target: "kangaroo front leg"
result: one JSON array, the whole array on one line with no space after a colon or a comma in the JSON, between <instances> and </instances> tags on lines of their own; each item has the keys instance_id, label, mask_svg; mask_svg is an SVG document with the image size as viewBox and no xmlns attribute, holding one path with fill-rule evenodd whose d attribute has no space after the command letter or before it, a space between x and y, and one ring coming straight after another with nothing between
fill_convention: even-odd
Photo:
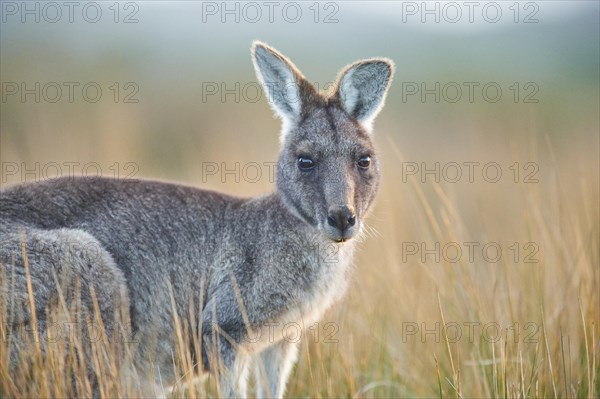
<instances>
[{"instance_id":1,"label":"kangaroo front leg","mask_svg":"<svg viewBox=\"0 0 600 399\"><path fill-rule=\"evenodd\" d=\"M283 340L272 346L266 349L257 356L255 367L256 376L257 398L282 398L285 392L286 384L297 358L298 350L298 343Z\"/></svg>"},{"instance_id":2,"label":"kangaroo front leg","mask_svg":"<svg viewBox=\"0 0 600 399\"><path fill-rule=\"evenodd\" d=\"M219 377L219 389L220 397L225 398L247 398L247 385L248 367L249 359L247 355L238 354L233 364L222 372Z\"/></svg>"},{"instance_id":3,"label":"kangaroo front leg","mask_svg":"<svg viewBox=\"0 0 600 399\"><path fill-rule=\"evenodd\" d=\"M203 364L217 377L219 396L224 398L239 397L246 398L246 392L248 369L250 357L243 346L247 333L241 312L237 307L237 301L232 290L224 289L215 294L214 298L208 302L203 312L203 319L201 328L202 334L202 356Z\"/></svg>"},{"instance_id":4,"label":"kangaroo front leg","mask_svg":"<svg viewBox=\"0 0 600 399\"><path fill-rule=\"evenodd\" d=\"M232 343L226 338L216 333L211 334L205 333L203 339L204 343L203 354L203 362L217 378L219 397L226 398L245 398L247 395L247 381L249 361L249 355Z\"/></svg>"}]
</instances>

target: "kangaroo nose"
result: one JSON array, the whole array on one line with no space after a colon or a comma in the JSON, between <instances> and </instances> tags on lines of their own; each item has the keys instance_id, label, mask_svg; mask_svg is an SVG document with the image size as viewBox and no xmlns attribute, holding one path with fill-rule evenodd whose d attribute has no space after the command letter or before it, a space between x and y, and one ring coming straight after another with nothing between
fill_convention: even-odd
<instances>
[{"instance_id":1,"label":"kangaroo nose","mask_svg":"<svg viewBox=\"0 0 600 399\"><path fill-rule=\"evenodd\" d=\"M353 208L346 206L336 206L330 208L328 212L328 224L333 227L334 227L343 232L349 227L354 225L356 221L356 217Z\"/></svg>"}]
</instances>

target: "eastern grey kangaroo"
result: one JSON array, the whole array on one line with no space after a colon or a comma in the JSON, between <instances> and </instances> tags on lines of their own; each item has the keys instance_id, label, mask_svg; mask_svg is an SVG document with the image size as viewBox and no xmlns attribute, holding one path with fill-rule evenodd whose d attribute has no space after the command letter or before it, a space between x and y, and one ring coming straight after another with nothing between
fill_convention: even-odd
<instances>
[{"instance_id":1,"label":"eastern grey kangaroo","mask_svg":"<svg viewBox=\"0 0 600 399\"><path fill-rule=\"evenodd\" d=\"M239 198L216 192L158 181L102 178L62 178L7 187L0 192L0 273L2 296L8 297L8 309L23 309L19 323L28 323L28 274L31 282L37 317L43 329L46 312L58 294L72 295L77 281L82 312L92 309L95 297L106 329L115 328L110 321L117 309L125 308L136 336L141 337L136 356L140 370L154 369L161 378L150 383L159 385L177 377L173 375L173 310L190 325L195 322L202 346L202 366L218 375L221 396L245 396L249 369L256 371L258 397L282 397L297 356L297 344L286 336L285 325L293 322L301 326L313 324L346 290L357 235L364 229L364 220L378 190L380 165L372 141L372 122L381 109L393 75L394 64L384 57L362 60L343 68L331 93L320 93L285 56L262 42L253 43L252 58L257 76L275 113L282 119L281 148L277 166L276 189L272 194L254 198ZM190 302L199 306L197 317L192 318Z\"/></svg>"}]
</instances>

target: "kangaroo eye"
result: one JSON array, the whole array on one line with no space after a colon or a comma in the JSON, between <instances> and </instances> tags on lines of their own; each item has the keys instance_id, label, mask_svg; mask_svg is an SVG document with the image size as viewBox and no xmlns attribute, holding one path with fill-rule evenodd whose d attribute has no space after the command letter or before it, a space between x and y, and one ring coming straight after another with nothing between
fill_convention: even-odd
<instances>
[{"instance_id":1,"label":"kangaroo eye","mask_svg":"<svg viewBox=\"0 0 600 399\"><path fill-rule=\"evenodd\" d=\"M300 156L298 159L298 166L300 170L309 170L313 168L315 166L315 162L310 158L306 156Z\"/></svg>"},{"instance_id":2,"label":"kangaroo eye","mask_svg":"<svg viewBox=\"0 0 600 399\"><path fill-rule=\"evenodd\" d=\"M357 164L359 168L366 169L370 166L371 162L371 157L369 156L363 156L358 160Z\"/></svg>"}]
</instances>

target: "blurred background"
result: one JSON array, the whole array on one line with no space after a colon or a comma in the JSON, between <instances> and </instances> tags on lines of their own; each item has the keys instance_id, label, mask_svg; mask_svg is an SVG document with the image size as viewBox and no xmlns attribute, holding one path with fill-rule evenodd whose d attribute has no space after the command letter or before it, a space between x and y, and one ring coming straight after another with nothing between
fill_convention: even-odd
<instances>
[{"instance_id":1,"label":"blurred background","mask_svg":"<svg viewBox=\"0 0 600 399\"><path fill-rule=\"evenodd\" d=\"M384 176L377 204L369 220L368 238L360 245L355 277L345 301L331 310L321 324L307 334L289 391L290 396L417 397L445 396L482 397L600 396L599 197L599 3L594 1L482 2L203 2L197 1L75 2L71 9L60 2L5 2L1 4L0 46L1 109L0 120L0 154L2 169L0 186L67 175L131 176L172 180L244 196L265 194L274 188L269 168L277 160L279 121L275 119L255 78L249 51L253 39L263 40L290 57L307 78L326 91L344 65L362 58L385 56L396 61L396 75L385 106L374 126Z\"/></svg>"}]
</instances>

